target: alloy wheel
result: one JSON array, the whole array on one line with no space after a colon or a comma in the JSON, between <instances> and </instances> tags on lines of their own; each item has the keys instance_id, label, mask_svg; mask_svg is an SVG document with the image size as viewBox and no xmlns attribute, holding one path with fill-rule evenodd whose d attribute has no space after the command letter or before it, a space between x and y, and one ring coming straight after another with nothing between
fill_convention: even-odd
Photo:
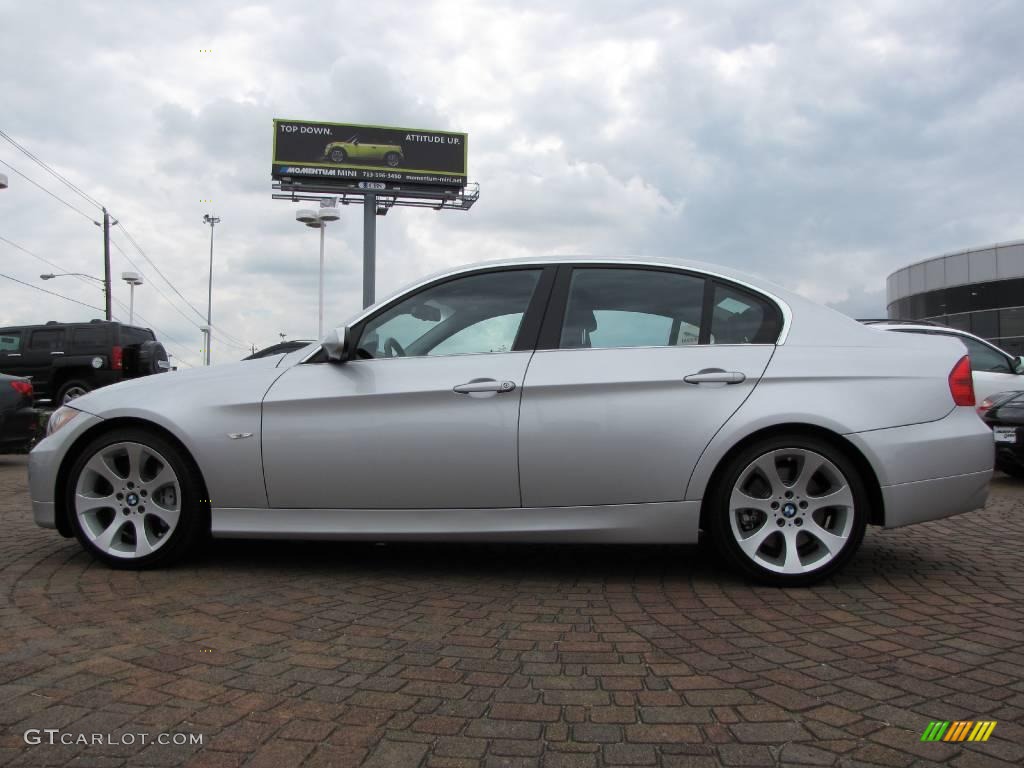
<instances>
[{"instance_id":1,"label":"alloy wheel","mask_svg":"<svg viewBox=\"0 0 1024 768\"><path fill-rule=\"evenodd\" d=\"M75 513L83 532L100 551L112 557L127 559L146 557L165 544L178 526L181 510L181 485L178 477L168 460L155 449L137 442L117 442L99 449L84 465L76 482L74 498Z\"/></svg>"},{"instance_id":2,"label":"alloy wheel","mask_svg":"<svg viewBox=\"0 0 1024 768\"><path fill-rule=\"evenodd\" d=\"M773 572L788 575L806 574L819 570L839 556L849 542L854 528L854 495L847 478L830 459L812 450L797 448L781 448L766 452L752 461L743 469L733 487L729 501L729 521L731 532L740 549L750 561Z\"/></svg>"}]
</instances>

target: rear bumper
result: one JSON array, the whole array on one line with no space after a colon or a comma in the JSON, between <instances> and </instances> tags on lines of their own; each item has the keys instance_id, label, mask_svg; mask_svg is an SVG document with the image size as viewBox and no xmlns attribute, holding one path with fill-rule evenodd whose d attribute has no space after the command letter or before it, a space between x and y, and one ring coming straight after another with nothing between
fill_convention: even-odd
<instances>
[{"instance_id":1,"label":"rear bumper","mask_svg":"<svg viewBox=\"0 0 1024 768\"><path fill-rule=\"evenodd\" d=\"M892 528L951 516L983 507L987 500L992 471L987 471L888 486L881 488L885 510L885 528Z\"/></svg>"},{"instance_id":2,"label":"rear bumper","mask_svg":"<svg viewBox=\"0 0 1024 768\"><path fill-rule=\"evenodd\" d=\"M39 432L40 409L25 407L8 414L6 418L0 419L0 453L22 451L28 448Z\"/></svg>"},{"instance_id":3,"label":"rear bumper","mask_svg":"<svg viewBox=\"0 0 1024 768\"><path fill-rule=\"evenodd\" d=\"M870 460L880 484L884 505L884 526L890 528L946 517L985 506L995 455L992 432L971 407L956 407L943 420L853 434L845 436Z\"/></svg>"}]
</instances>

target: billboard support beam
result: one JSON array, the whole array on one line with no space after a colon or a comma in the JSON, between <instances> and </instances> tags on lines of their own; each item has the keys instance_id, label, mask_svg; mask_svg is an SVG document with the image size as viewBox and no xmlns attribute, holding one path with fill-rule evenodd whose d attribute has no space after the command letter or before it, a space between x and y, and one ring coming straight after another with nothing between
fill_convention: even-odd
<instances>
[{"instance_id":1,"label":"billboard support beam","mask_svg":"<svg viewBox=\"0 0 1024 768\"><path fill-rule=\"evenodd\" d=\"M469 183L461 188L402 187L379 184L371 188L367 182L343 185L324 180L305 180L285 178L273 182L273 198L292 202L317 201L323 205L326 199L333 207L339 200L342 205L363 204L363 283L362 298L363 308L371 306L375 299L376 232L376 216L380 208L387 210L393 207L411 207L468 211L479 198L480 192L478 183Z\"/></svg>"},{"instance_id":2,"label":"billboard support beam","mask_svg":"<svg viewBox=\"0 0 1024 768\"><path fill-rule=\"evenodd\" d=\"M374 304L375 286L376 227L376 194L368 193L364 197L363 226L363 281L362 304L364 309Z\"/></svg>"}]
</instances>

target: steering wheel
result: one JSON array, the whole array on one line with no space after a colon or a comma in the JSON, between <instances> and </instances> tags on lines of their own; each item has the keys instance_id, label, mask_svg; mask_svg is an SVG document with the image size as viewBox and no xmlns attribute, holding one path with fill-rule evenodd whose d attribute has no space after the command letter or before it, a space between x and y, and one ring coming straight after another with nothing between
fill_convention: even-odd
<instances>
[{"instance_id":1,"label":"steering wheel","mask_svg":"<svg viewBox=\"0 0 1024 768\"><path fill-rule=\"evenodd\" d=\"M407 355L404 349L394 337L388 337L384 343L384 349L386 357L403 357Z\"/></svg>"}]
</instances>

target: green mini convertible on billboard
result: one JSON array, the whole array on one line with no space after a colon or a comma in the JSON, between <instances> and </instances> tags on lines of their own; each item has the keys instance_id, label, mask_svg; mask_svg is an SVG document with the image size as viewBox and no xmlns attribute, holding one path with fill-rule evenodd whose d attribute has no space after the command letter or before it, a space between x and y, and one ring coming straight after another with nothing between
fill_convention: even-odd
<instances>
[{"instance_id":1,"label":"green mini convertible on billboard","mask_svg":"<svg viewBox=\"0 0 1024 768\"><path fill-rule=\"evenodd\" d=\"M326 146L323 159L334 163L345 164L352 162L382 162L391 167L398 167L404 158L402 147L398 145L370 143L361 142L357 136L352 136L347 141L331 142Z\"/></svg>"},{"instance_id":2,"label":"green mini convertible on billboard","mask_svg":"<svg viewBox=\"0 0 1024 768\"><path fill-rule=\"evenodd\" d=\"M347 123L333 123L304 120L275 119L271 178L289 183L316 183L319 187L353 186L365 181L381 184L465 187L467 178L467 133Z\"/></svg>"}]
</instances>

